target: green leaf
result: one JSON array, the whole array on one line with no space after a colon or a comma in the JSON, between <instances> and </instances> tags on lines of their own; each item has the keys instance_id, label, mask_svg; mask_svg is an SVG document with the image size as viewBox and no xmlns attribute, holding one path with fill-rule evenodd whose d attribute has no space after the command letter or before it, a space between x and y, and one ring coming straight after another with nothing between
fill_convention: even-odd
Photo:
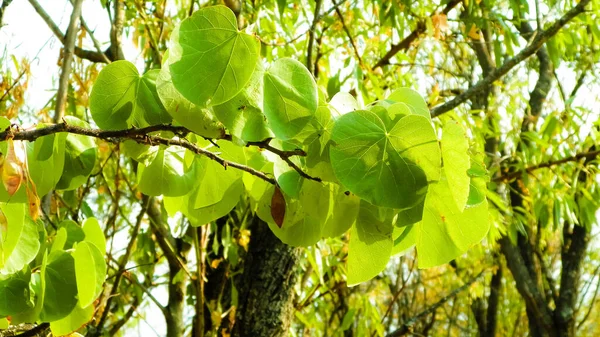
<instances>
[{"instance_id":1,"label":"green leaf","mask_svg":"<svg viewBox=\"0 0 600 337\"><path fill-rule=\"evenodd\" d=\"M242 177L241 171L236 169L227 168L213 160L207 157L201 157L197 156L196 158L199 167L198 172L195 178L199 184L192 194L194 201L189 204L193 209L209 206L215 204L223 199L228 189ZM208 151L217 152L223 159L234 162L245 164L245 154L241 147L225 141L217 142L218 147L212 145L205 147Z\"/></svg>"},{"instance_id":2,"label":"green leaf","mask_svg":"<svg viewBox=\"0 0 600 337\"><path fill-rule=\"evenodd\" d=\"M104 254L106 250L106 240L102 229L97 219L95 218L87 218L82 225L85 236L85 241L90 243L94 245Z\"/></svg>"},{"instance_id":3,"label":"green leaf","mask_svg":"<svg viewBox=\"0 0 600 337\"><path fill-rule=\"evenodd\" d=\"M158 96L155 83L159 70L152 70L140 77L136 67L128 61L121 60L113 62L102 69L92 89L90 97L90 111L93 119L100 128L108 130L115 130L124 129L134 126L138 127L171 122L171 117L166 112Z\"/></svg>"},{"instance_id":4,"label":"green leaf","mask_svg":"<svg viewBox=\"0 0 600 337\"><path fill-rule=\"evenodd\" d=\"M81 227L75 221L68 219L63 221L59 224L59 228L63 228L66 229L67 235L67 239L64 246L65 251L74 247L75 243L83 241L85 238L85 233Z\"/></svg>"},{"instance_id":5,"label":"green leaf","mask_svg":"<svg viewBox=\"0 0 600 337\"><path fill-rule=\"evenodd\" d=\"M61 177L56 187L57 189L68 190L73 190L84 184L91 173L95 165L97 154L96 149L96 145L93 138L85 136L73 134L69 134L66 138L64 164L64 169ZM72 116L65 116L64 120L69 124L86 128L89 128L89 124Z\"/></svg>"},{"instance_id":6,"label":"green leaf","mask_svg":"<svg viewBox=\"0 0 600 337\"><path fill-rule=\"evenodd\" d=\"M463 210L467 203L469 195L469 190L470 179L466 171L470 168L469 143L463 127L455 121L449 119L443 127L443 133L441 143L443 163L443 168L453 199L459 210Z\"/></svg>"},{"instance_id":7,"label":"green leaf","mask_svg":"<svg viewBox=\"0 0 600 337\"><path fill-rule=\"evenodd\" d=\"M163 150L159 150L154 160L147 166L140 163L138 167L137 180L139 190L147 195L156 196L162 195L174 197L187 194L194 186L197 180L196 173L196 167L193 162L191 164L187 164L184 159L186 149L175 147L169 147Z\"/></svg>"},{"instance_id":8,"label":"green leaf","mask_svg":"<svg viewBox=\"0 0 600 337\"><path fill-rule=\"evenodd\" d=\"M423 220L416 225L416 243L419 261L419 268L427 268L443 264L457 257L466 251L473 245L481 241L489 230L487 200L476 206L464 208L464 211L459 210L454 202L448 202L453 196L447 180L443 179L437 183L431 184L425 202Z\"/></svg>"},{"instance_id":9,"label":"green leaf","mask_svg":"<svg viewBox=\"0 0 600 337\"><path fill-rule=\"evenodd\" d=\"M158 94L167 112L180 124L201 136L209 138L221 138L226 134L223 126L209 109L202 108L191 102L182 95L174 86L171 80L171 75L166 66L160 72L156 81Z\"/></svg>"},{"instance_id":10,"label":"green leaf","mask_svg":"<svg viewBox=\"0 0 600 337\"><path fill-rule=\"evenodd\" d=\"M392 235L394 240L394 244L391 255L393 256L399 254L405 253L416 244L416 231L414 225L411 225L402 227L395 226Z\"/></svg>"},{"instance_id":11,"label":"green leaf","mask_svg":"<svg viewBox=\"0 0 600 337\"><path fill-rule=\"evenodd\" d=\"M199 181L199 185L194 194L194 201L189 204L195 209L209 206L217 203L223 199L228 189L242 177L241 171L236 169L228 168L227 169L217 162L206 157L198 158L201 168L195 178ZM219 148L213 147L209 148L213 151L219 151L221 157L227 160L235 162L244 163L245 158L242 148L229 142L218 142Z\"/></svg>"},{"instance_id":12,"label":"green leaf","mask_svg":"<svg viewBox=\"0 0 600 337\"><path fill-rule=\"evenodd\" d=\"M228 130L231 135L245 141L260 141L272 137L273 135L267 125L265 116L263 112L264 69L260 61L258 62L251 79L246 87L236 96L232 99L222 104L213 107L215 114Z\"/></svg>"},{"instance_id":13,"label":"green leaf","mask_svg":"<svg viewBox=\"0 0 600 337\"><path fill-rule=\"evenodd\" d=\"M27 143L28 157L28 166L30 175L36 187L37 192L40 197L45 195L56 186L62 174L64 168L64 164L66 133L61 133L38 138L34 143ZM38 127L43 127L43 124L38 124Z\"/></svg>"},{"instance_id":14,"label":"green leaf","mask_svg":"<svg viewBox=\"0 0 600 337\"><path fill-rule=\"evenodd\" d=\"M292 138L302 131L307 125L314 115L318 105L318 93L316 84L311 74L300 62L287 58L277 60L265 73L264 78L264 112L274 134L280 139L287 140Z\"/></svg>"},{"instance_id":15,"label":"green leaf","mask_svg":"<svg viewBox=\"0 0 600 337\"><path fill-rule=\"evenodd\" d=\"M361 201L359 214L355 224L350 231L350 240L348 248L348 260L347 283L349 287L371 279L384 270L390 257L393 245L392 235L393 227L392 221L395 214L392 209L381 208L370 204L364 201Z\"/></svg>"},{"instance_id":16,"label":"green leaf","mask_svg":"<svg viewBox=\"0 0 600 337\"><path fill-rule=\"evenodd\" d=\"M440 161L439 150L433 129L428 120L423 117L412 115L403 118L389 131L381 119L373 112L361 110L342 115L336 122L332 134L332 139L336 145L331 147L330 152L331 163L336 176L343 186L361 198L375 205L392 208L407 209L417 204L424 198L427 188L427 172L432 180L439 171Z\"/></svg>"},{"instance_id":17,"label":"green leaf","mask_svg":"<svg viewBox=\"0 0 600 337\"><path fill-rule=\"evenodd\" d=\"M51 322L50 327L53 336L64 336L69 335L74 332L78 330L91 321L95 311L93 305L83 308L78 304L69 315L59 320ZM71 335L71 337L76 337L72 335Z\"/></svg>"},{"instance_id":18,"label":"green leaf","mask_svg":"<svg viewBox=\"0 0 600 337\"><path fill-rule=\"evenodd\" d=\"M33 304L30 299L30 295L29 282L32 275L28 267L24 270L10 275L0 275L0 317L3 317L18 314L26 311L32 308Z\"/></svg>"},{"instance_id":19,"label":"green leaf","mask_svg":"<svg viewBox=\"0 0 600 337\"><path fill-rule=\"evenodd\" d=\"M296 199L291 198L283 192L286 204L285 214L281 228L277 225L271 214L271 199L275 190L272 185L268 185L261 199L258 203L256 213L259 218L267 223L272 232L283 242L292 246L300 246L307 247L315 244L321 239L322 223L308 215L300 202Z\"/></svg>"},{"instance_id":20,"label":"green leaf","mask_svg":"<svg viewBox=\"0 0 600 337\"><path fill-rule=\"evenodd\" d=\"M23 267L32 261L36 256L40 247L37 225L29 218L27 209L25 204L7 204L1 203L0 207L7 220L8 225L2 243L2 258L0 262L0 272L3 274L11 274L23 269Z\"/></svg>"},{"instance_id":21,"label":"green leaf","mask_svg":"<svg viewBox=\"0 0 600 337\"><path fill-rule=\"evenodd\" d=\"M107 267L105 262L103 253L93 244L86 241L77 243L73 255L75 266L77 287L79 303L81 307L85 307L90 306L103 290L103 285L106 275Z\"/></svg>"},{"instance_id":22,"label":"green leaf","mask_svg":"<svg viewBox=\"0 0 600 337\"><path fill-rule=\"evenodd\" d=\"M201 226L218 219L228 214L238 203L244 188L243 187L242 179L240 178L230 185L220 201L214 204L205 207L195 208L192 206L196 201L197 190L193 190L189 195L174 198L166 197L164 199L165 207L169 215L173 216L175 213L180 212L185 215L193 226Z\"/></svg>"},{"instance_id":23,"label":"green leaf","mask_svg":"<svg viewBox=\"0 0 600 337\"><path fill-rule=\"evenodd\" d=\"M44 280L44 297L42 310L40 314L40 320L47 322L52 322L63 318L70 314L77 304L77 289L74 258L71 255L63 251L57 251L52 253L48 257L48 263L42 266L42 277Z\"/></svg>"},{"instance_id":24,"label":"green leaf","mask_svg":"<svg viewBox=\"0 0 600 337\"><path fill-rule=\"evenodd\" d=\"M431 120L430 112L428 106L426 102L419 93L409 88L401 88L394 90L387 99L394 102L399 102L404 103L409 106L413 113L427 118L427 119Z\"/></svg>"},{"instance_id":25,"label":"green leaf","mask_svg":"<svg viewBox=\"0 0 600 337\"><path fill-rule=\"evenodd\" d=\"M424 200L413 207L408 209L402 210L398 213L396 223L396 227L401 227L405 226L412 225L422 220L424 205Z\"/></svg>"},{"instance_id":26,"label":"green leaf","mask_svg":"<svg viewBox=\"0 0 600 337\"><path fill-rule=\"evenodd\" d=\"M306 213L311 217L321 223L324 224L331 214L331 206L333 206L333 187L331 184L327 184L306 179L305 178L299 193L299 200Z\"/></svg>"},{"instance_id":27,"label":"green leaf","mask_svg":"<svg viewBox=\"0 0 600 337\"><path fill-rule=\"evenodd\" d=\"M359 105L355 98L351 94L344 92L337 92L331 99L329 103L329 107L331 108L333 114L336 118L347 113L361 109Z\"/></svg>"},{"instance_id":28,"label":"green leaf","mask_svg":"<svg viewBox=\"0 0 600 337\"><path fill-rule=\"evenodd\" d=\"M68 235L67 232L66 228L62 227L63 228L59 228L55 235L54 240L51 247L50 252L59 251L65 250L64 249L64 247L66 243Z\"/></svg>"},{"instance_id":29,"label":"green leaf","mask_svg":"<svg viewBox=\"0 0 600 337\"><path fill-rule=\"evenodd\" d=\"M258 60L259 42L255 37L238 31L235 15L230 9L224 6L203 7L181 23L178 31L172 34L171 41L174 46L170 49L168 62L174 86L182 95L193 103L202 107L221 104L230 100L243 89L250 79Z\"/></svg>"},{"instance_id":30,"label":"green leaf","mask_svg":"<svg viewBox=\"0 0 600 337\"><path fill-rule=\"evenodd\" d=\"M322 232L322 237L337 237L349 230L356 220L360 207L360 199L356 196L350 193L346 194L342 187L340 186L334 190L334 195L331 215L323 227Z\"/></svg>"}]
</instances>

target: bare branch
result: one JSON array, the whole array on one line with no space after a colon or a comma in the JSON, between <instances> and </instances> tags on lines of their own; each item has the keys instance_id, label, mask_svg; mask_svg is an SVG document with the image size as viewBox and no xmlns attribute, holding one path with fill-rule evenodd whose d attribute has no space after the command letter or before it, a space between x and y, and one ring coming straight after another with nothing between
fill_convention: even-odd
<instances>
[{"instance_id":1,"label":"bare branch","mask_svg":"<svg viewBox=\"0 0 600 337\"><path fill-rule=\"evenodd\" d=\"M66 38L58 26L36 0L29 0L31 5L45 22L57 38L64 44ZM83 59L86 59L92 62L101 63L106 63L106 55L100 52L82 49L82 48L75 46L73 51L75 55Z\"/></svg>"},{"instance_id":2,"label":"bare branch","mask_svg":"<svg viewBox=\"0 0 600 337\"><path fill-rule=\"evenodd\" d=\"M0 133L0 141L8 139L34 141L39 138L44 136L62 132L77 134L101 139L113 143L119 143L125 139L130 139L140 144L149 145L156 145L179 146L187 149L199 155L205 156L221 164L224 168L231 167L247 172L272 184L276 184L276 180L265 173L254 169L245 165L223 159L218 154L202 148L194 144L183 138L190 131L184 127L160 124L143 128L133 128L122 130L105 130L84 128L62 122L45 127L31 130L14 131L10 128ZM320 178L310 176L294 163L290 159L291 156L301 156L306 154L301 150L285 151L277 149L269 145L268 141L248 143L249 145L263 148L278 155L304 178L316 181L321 181ZM180 138L175 138L171 139L158 136L149 135L149 133L157 131L171 131ZM227 136L223 140L230 140L231 138Z\"/></svg>"},{"instance_id":3,"label":"bare branch","mask_svg":"<svg viewBox=\"0 0 600 337\"><path fill-rule=\"evenodd\" d=\"M110 294L107 298L102 314L96 326L96 332L101 332L105 322L111 309L110 305L111 305L113 299L118 292L118 288L124 272L126 265L133 250L133 247L136 241L144 216L147 212L148 206L148 202L142 202L142 208L137 217L136 223L132 230L128 245L124 254L121 258L118 268L115 275L115 279L112 286Z\"/></svg>"},{"instance_id":4,"label":"bare branch","mask_svg":"<svg viewBox=\"0 0 600 337\"><path fill-rule=\"evenodd\" d=\"M67 92L70 74L71 72L75 41L79 26L79 19L81 15L83 0L74 0L73 9L71 16L70 21L64 41L63 56L61 74L59 80L59 85L57 94L54 121L56 123L60 121L63 117L67 99Z\"/></svg>"},{"instance_id":5,"label":"bare branch","mask_svg":"<svg viewBox=\"0 0 600 337\"><path fill-rule=\"evenodd\" d=\"M363 61L353 38L345 22L343 15L340 10L339 7L335 7L336 14L337 14L340 19L343 28L349 40L355 54L358 60L361 67L363 67L364 66ZM337 4L335 3L337 2L333 1L334 5Z\"/></svg>"},{"instance_id":6,"label":"bare branch","mask_svg":"<svg viewBox=\"0 0 600 337\"><path fill-rule=\"evenodd\" d=\"M391 58L395 56L399 52L408 49L411 45L421 34L425 32L426 28L426 21L418 21L417 26L410 34L397 44L393 44L388 52L374 65L372 69L375 69L390 64ZM442 11L443 14L447 14L463 0L451 0ZM437 13L435 11L429 16L433 16Z\"/></svg>"},{"instance_id":7,"label":"bare branch","mask_svg":"<svg viewBox=\"0 0 600 337\"><path fill-rule=\"evenodd\" d=\"M547 29L538 33L531 43L515 56L505 62L499 67L490 72L490 74L462 94L447 102L432 109L431 112L432 117L436 117L453 109L489 87L494 82L506 74L512 69L530 56L537 52L544 44L572 19L584 11L585 7L591 0L582 0L562 17L556 21Z\"/></svg>"},{"instance_id":8,"label":"bare branch","mask_svg":"<svg viewBox=\"0 0 600 337\"><path fill-rule=\"evenodd\" d=\"M478 274L470 280L461 286L455 289L447 295L443 297L437 302L427 308L416 315L412 317L403 323L401 327L387 335L387 337L397 337L404 336L409 333L413 325L419 321L419 320L432 314L441 306L449 300L468 288L480 278L486 270L483 270Z\"/></svg>"},{"instance_id":9,"label":"bare branch","mask_svg":"<svg viewBox=\"0 0 600 337\"><path fill-rule=\"evenodd\" d=\"M547 168L566 163L571 162L576 162L582 159L591 160L599 156L600 154L600 150L594 150L590 151L578 153L576 155L557 160L545 162L537 165L531 166L521 170L509 173L496 177L491 181L498 182L506 182L519 177L522 173L526 173L530 174L534 171L543 168Z\"/></svg>"},{"instance_id":10,"label":"bare branch","mask_svg":"<svg viewBox=\"0 0 600 337\"><path fill-rule=\"evenodd\" d=\"M313 47L315 38L315 33L316 27L320 19L319 13L321 8L322 0L315 0L315 5L313 21L309 30L309 37L307 49L306 65L311 74L315 73L314 72L312 60Z\"/></svg>"}]
</instances>

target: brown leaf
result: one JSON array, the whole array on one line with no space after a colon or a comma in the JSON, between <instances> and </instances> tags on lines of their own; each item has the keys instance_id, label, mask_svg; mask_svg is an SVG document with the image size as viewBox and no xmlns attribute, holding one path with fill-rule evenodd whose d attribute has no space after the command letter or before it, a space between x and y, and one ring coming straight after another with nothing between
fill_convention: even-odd
<instances>
[{"instance_id":1,"label":"brown leaf","mask_svg":"<svg viewBox=\"0 0 600 337\"><path fill-rule=\"evenodd\" d=\"M284 195L282 193L279 187L275 185L275 187L271 202L271 214L275 222L280 229L283 224L284 220L286 207Z\"/></svg>"},{"instance_id":2,"label":"brown leaf","mask_svg":"<svg viewBox=\"0 0 600 337\"><path fill-rule=\"evenodd\" d=\"M3 164L2 175L2 180L5 187L10 197L15 194L20 187L23 180L23 172L22 165L16 155L13 140L8 138L7 143L7 154Z\"/></svg>"},{"instance_id":3,"label":"brown leaf","mask_svg":"<svg viewBox=\"0 0 600 337\"><path fill-rule=\"evenodd\" d=\"M35 221L39 218L40 212L40 202L35 185L29 177L28 182L27 189L26 189L28 201L30 216L33 221Z\"/></svg>"}]
</instances>

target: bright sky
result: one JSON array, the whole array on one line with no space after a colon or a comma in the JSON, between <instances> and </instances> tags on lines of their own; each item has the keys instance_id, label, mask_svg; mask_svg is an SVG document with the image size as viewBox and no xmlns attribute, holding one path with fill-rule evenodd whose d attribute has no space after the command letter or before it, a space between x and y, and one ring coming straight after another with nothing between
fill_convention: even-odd
<instances>
[{"instance_id":1,"label":"bright sky","mask_svg":"<svg viewBox=\"0 0 600 337\"><path fill-rule=\"evenodd\" d=\"M11 55L15 55L20 60L23 56L31 61L31 77L26 97L27 107L34 110L38 110L45 106L55 93L60 69L57 63L60 51L61 44L27 0L14 0L4 13L4 25L0 30L0 51L4 57L4 67L8 66L12 67ZM83 8L83 18L90 29L94 31L94 35L104 48L108 47L109 41L110 26L107 11L101 7L100 1L84 1ZM69 23L72 8L68 0L37 0L64 33ZM135 62L139 53L128 39L124 39L123 49L128 60ZM95 50L91 40L86 39L84 48ZM32 59L38 54L37 60Z\"/></svg>"}]
</instances>

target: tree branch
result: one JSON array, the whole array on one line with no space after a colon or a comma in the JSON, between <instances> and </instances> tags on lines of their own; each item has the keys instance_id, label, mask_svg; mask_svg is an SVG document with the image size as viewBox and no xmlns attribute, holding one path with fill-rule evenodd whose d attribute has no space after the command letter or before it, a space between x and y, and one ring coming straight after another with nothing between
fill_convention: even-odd
<instances>
[{"instance_id":1,"label":"tree branch","mask_svg":"<svg viewBox=\"0 0 600 337\"><path fill-rule=\"evenodd\" d=\"M155 125L142 128L133 128L121 130L111 130L89 129L80 127L64 122L37 129L18 131L14 131L10 128L0 133L0 142L8 139L34 141L40 137L57 133L64 132L98 138L113 143L118 143L125 139L130 139L140 144L149 145L156 145L179 146L187 149L199 155L205 156L217 162L226 168L232 167L249 173L272 184L276 184L276 180L268 175L268 174L245 165L230 161L224 159L217 154L202 148L194 144L182 137L191 131L183 127L164 124ZM306 155L302 150L285 151L277 149L269 145L267 140L262 142L252 142L248 144L265 149L278 155L304 178L320 182L320 178L310 176L288 158L297 155L299 156ZM155 131L170 131L181 138L177 139L171 139L158 136L152 136L147 134ZM225 136L222 140L231 140L231 137Z\"/></svg>"},{"instance_id":2,"label":"tree branch","mask_svg":"<svg viewBox=\"0 0 600 337\"><path fill-rule=\"evenodd\" d=\"M315 5L313 21L309 30L309 37L307 49L306 65L310 73L314 74L312 59L313 47L315 38L315 34L316 26L320 20L319 14L322 2L322 0L315 0Z\"/></svg>"},{"instance_id":3,"label":"tree branch","mask_svg":"<svg viewBox=\"0 0 600 337\"><path fill-rule=\"evenodd\" d=\"M418 21L417 26L410 34L397 44L393 44L390 49L371 69L375 69L390 64L391 58L395 56L400 51L408 49L411 45L421 34L425 32L426 28L426 21ZM452 9L462 2L462 0L451 0L442 11L442 13L447 15ZM429 16L431 17L437 14L435 11Z\"/></svg>"},{"instance_id":4,"label":"tree branch","mask_svg":"<svg viewBox=\"0 0 600 337\"><path fill-rule=\"evenodd\" d=\"M585 7L591 0L581 0L577 5L570 10L563 16L552 24L549 28L537 34L531 43L515 56L505 62L499 67L490 72L490 74L462 94L447 102L432 109L431 112L432 117L437 117L455 108L489 87L492 83L508 73L512 69L521 62L535 53L553 36L572 19L584 11Z\"/></svg>"},{"instance_id":5,"label":"tree branch","mask_svg":"<svg viewBox=\"0 0 600 337\"><path fill-rule=\"evenodd\" d=\"M482 271L470 280L461 286L455 289L447 295L442 298L437 302L427 308L416 315L412 317L403 323L401 327L387 335L386 337L399 337L408 334L416 322L423 318L428 316L435 312L437 309L449 300L468 288L480 278L486 270L482 270Z\"/></svg>"},{"instance_id":6,"label":"tree branch","mask_svg":"<svg viewBox=\"0 0 600 337\"><path fill-rule=\"evenodd\" d=\"M506 259L506 262L513 275L517 289L526 303L527 308L531 310L536 317L537 321L541 323L546 331L552 331L553 325L551 310L543 299L534 280L528 270L521 254L517 247L513 245L508 237L503 236L499 241L503 253Z\"/></svg>"},{"instance_id":7,"label":"tree branch","mask_svg":"<svg viewBox=\"0 0 600 337\"><path fill-rule=\"evenodd\" d=\"M363 67L364 66L363 61L353 38L345 22L343 15L340 10L339 7L335 7L336 14L337 14L340 19L343 28L349 40L355 54L358 60L361 67ZM333 3L335 6L336 4L335 0L334 0Z\"/></svg>"},{"instance_id":8,"label":"tree branch","mask_svg":"<svg viewBox=\"0 0 600 337\"><path fill-rule=\"evenodd\" d=\"M43 8L36 0L28 0L32 6L40 16L46 23L50 29L59 40L64 44L66 38L60 29ZM75 46L73 51L75 55L83 59L86 59L92 62L101 63L106 63L106 55L100 52L82 49L82 48Z\"/></svg>"},{"instance_id":9,"label":"tree branch","mask_svg":"<svg viewBox=\"0 0 600 337\"><path fill-rule=\"evenodd\" d=\"M559 165L570 162L576 162L582 160L580 159L592 160L600 155L600 150L592 150L592 151L577 153L576 155L564 158L559 160L551 161L528 167L521 170L504 174L492 179L492 181L497 182L507 182L519 177L524 173L532 174L536 170L543 168L548 168L554 166Z\"/></svg>"},{"instance_id":10,"label":"tree branch","mask_svg":"<svg viewBox=\"0 0 600 337\"><path fill-rule=\"evenodd\" d=\"M124 0L114 0L114 7L113 22L111 28L110 38L111 44L110 49L113 60L124 60L124 55L121 46L121 41L123 28L123 24L125 19L125 9Z\"/></svg>"},{"instance_id":11,"label":"tree branch","mask_svg":"<svg viewBox=\"0 0 600 337\"><path fill-rule=\"evenodd\" d=\"M81 15L83 0L74 0L72 13L66 36L63 42L64 46L63 51L62 67L59 81L59 85L57 93L54 120L55 123L59 122L63 117L67 99L67 92L72 65L75 41L79 26L79 19Z\"/></svg>"},{"instance_id":12,"label":"tree branch","mask_svg":"<svg viewBox=\"0 0 600 337\"><path fill-rule=\"evenodd\" d=\"M132 230L129 242L119 264L111 290L110 294L107 298L102 314L96 326L96 337L102 334L103 327L106 320L111 309L110 305L111 305L113 299L118 292L118 288L124 272L127 263L131 254L145 214L146 214L148 207L148 202L142 202L142 208L137 217L136 223Z\"/></svg>"}]
</instances>

